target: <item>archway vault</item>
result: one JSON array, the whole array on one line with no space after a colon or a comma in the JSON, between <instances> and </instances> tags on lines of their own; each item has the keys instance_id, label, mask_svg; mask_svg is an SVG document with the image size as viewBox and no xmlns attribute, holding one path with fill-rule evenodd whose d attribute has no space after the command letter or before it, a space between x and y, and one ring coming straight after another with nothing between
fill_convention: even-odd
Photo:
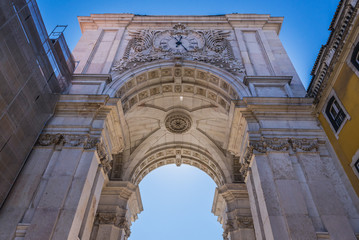
<instances>
[{"instance_id":1,"label":"archway vault","mask_svg":"<svg viewBox=\"0 0 359 240\"><path fill-rule=\"evenodd\" d=\"M244 96L249 96L249 91L240 78L211 65L196 62L184 61L179 64L172 61L155 61L130 70L120 74L116 71L112 72L112 82L103 92L111 96L120 98L123 110L125 148L122 155L123 167L122 179L138 184L147 173L162 165L179 163L188 164L199 168L206 172L219 186L231 181L231 158L227 153L233 110L232 100L240 99ZM166 126L166 120L170 114L187 115L192 125L184 132L171 132ZM177 157L176 151L180 151L181 158ZM197 151L192 149L203 149Z\"/></svg>"},{"instance_id":2,"label":"archway vault","mask_svg":"<svg viewBox=\"0 0 359 240\"><path fill-rule=\"evenodd\" d=\"M251 95L251 94L247 87L243 83L244 74L238 75L234 75L218 67L209 64L191 61L185 61L177 62L169 60L164 61L162 60L144 64L121 73L114 71L111 72L112 78L112 82L107 86L103 93L113 97L119 97L122 99L125 97L133 96L133 93L159 83L190 84L206 87L216 93L220 94L221 97L232 99L236 99ZM199 91L192 91L187 89L182 92L193 93L203 95L203 92ZM163 91L153 93L170 93L169 89L164 88ZM177 88L177 92L173 89L173 93L179 93Z\"/></svg>"}]
</instances>

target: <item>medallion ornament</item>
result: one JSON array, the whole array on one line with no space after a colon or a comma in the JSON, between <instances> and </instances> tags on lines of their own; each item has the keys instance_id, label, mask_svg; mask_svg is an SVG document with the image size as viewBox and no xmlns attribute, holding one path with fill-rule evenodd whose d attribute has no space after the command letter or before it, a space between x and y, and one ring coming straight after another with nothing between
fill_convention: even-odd
<instances>
[{"instance_id":1,"label":"medallion ornament","mask_svg":"<svg viewBox=\"0 0 359 240\"><path fill-rule=\"evenodd\" d=\"M168 115L165 120L165 125L168 131L173 132L171 133L181 134L187 132L190 128L192 124L191 118L187 114L180 112L175 112Z\"/></svg>"}]
</instances>

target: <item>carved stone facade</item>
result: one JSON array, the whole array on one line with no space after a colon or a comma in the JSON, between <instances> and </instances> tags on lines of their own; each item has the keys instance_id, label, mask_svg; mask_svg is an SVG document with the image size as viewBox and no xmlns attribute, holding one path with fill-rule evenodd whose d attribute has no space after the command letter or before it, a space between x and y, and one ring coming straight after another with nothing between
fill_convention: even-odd
<instances>
[{"instance_id":1,"label":"carved stone facade","mask_svg":"<svg viewBox=\"0 0 359 240\"><path fill-rule=\"evenodd\" d=\"M252 14L231 14L220 16L138 16L130 14L96 14L88 17L79 17L83 35L73 53L79 63L68 95L61 96L53 116L42 132L13 191L0 215L0 238L33 239L113 239L126 240L130 235L130 227L143 209L138 185L147 174L157 168L169 164L194 166L208 174L217 185L212 211L223 226L223 240L253 239L355 239L359 229L358 199L344 175L336 157L313 111L313 99L305 97L305 91L278 37L283 18Z\"/></svg>"},{"instance_id":2,"label":"carved stone facade","mask_svg":"<svg viewBox=\"0 0 359 240\"><path fill-rule=\"evenodd\" d=\"M168 60L181 61L185 60L196 61L207 63L217 66L235 74L245 73L244 65L234 56L232 48L228 40L230 32L216 29L212 30L190 30L183 24L179 23L174 25L172 30L140 30L128 32L131 38L125 50L124 56L117 62L113 66L112 70L122 72L147 62L162 60Z\"/></svg>"}]
</instances>

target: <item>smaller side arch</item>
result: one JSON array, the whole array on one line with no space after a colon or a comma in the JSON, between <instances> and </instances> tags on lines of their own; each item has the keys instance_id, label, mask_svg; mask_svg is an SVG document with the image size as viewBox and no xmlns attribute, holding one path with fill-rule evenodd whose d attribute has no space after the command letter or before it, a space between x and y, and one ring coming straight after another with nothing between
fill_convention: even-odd
<instances>
[{"instance_id":1,"label":"smaller side arch","mask_svg":"<svg viewBox=\"0 0 359 240\"><path fill-rule=\"evenodd\" d=\"M179 146L157 148L150 151L145 156L129 173L124 175L129 175L128 177L133 184L138 185L141 181L147 174L155 169L165 165L174 164L178 166L185 164L193 166L199 168L210 176L219 187L227 183L226 177L219 165L215 162L210 154L201 149L181 145L183 146L177 147Z\"/></svg>"}]
</instances>

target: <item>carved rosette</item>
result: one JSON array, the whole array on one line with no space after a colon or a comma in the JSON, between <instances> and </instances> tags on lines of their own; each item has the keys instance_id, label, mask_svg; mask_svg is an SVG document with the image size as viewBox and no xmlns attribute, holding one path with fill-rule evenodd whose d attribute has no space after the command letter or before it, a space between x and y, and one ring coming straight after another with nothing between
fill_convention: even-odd
<instances>
[{"instance_id":1,"label":"carved rosette","mask_svg":"<svg viewBox=\"0 0 359 240\"><path fill-rule=\"evenodd\" d=\"M238 157L233 157L233 170L234 182L244 182L245 179L248 173L249 168L254 152L261 153L266 153L270 151L287 151L291 150L294 152L300 152L298 151L306 152L310 152L314 150L317 151L319 150L319 145L321 142L317 139L308 139L304 138L302 139L288 138L290 139L273 138L269 139L254 140L250 141L248 146L243 156L242 160Z\"/></svg>"},{"instance_id":2,"label":"carved rosette","mask_svg":"<svg viewBox=\"0 0 359 240\"><path fill-rule=\"evenodd\" d=\"M191 118L187 114L180 112L176 112L168 115L165 120L165 126L167 129L169 131L173 133L180 134L187 132L190 128L192 124Z\"/></svg>"},{"instance_id":3,"label":"carved rosette","mask_svg":"<svg viewBox=\"0 0 359 240\"><path fill-rule=\"evenodd\" d=\"M111 169L111 162L106 150L105 145L101 141L99 137L90 137L89 135L71 134L42 134L38 139L36 145L44 147L67 147L82 148L86 150L94 149L97 153L104 171L107 174Z\"/></svg>"},{"instance_id":4,"label":"carved rosette","mask_svg":"<svg viewBox=\"0 0 359 240\"><path fill-rule=\"evenodd\" d=\"M240 60L235 58L229 40L230 32L221 30L191 30L182 24L176 24L173 29L167 30L138 30L128 32L131 38L125 50L124 56L114 64L112 71L121 73L127 70L143 64L157 60L176 60L176 59L205 62L224 69L234 74L245 74L245 69Z\"/></svg>"}]
</instances>

